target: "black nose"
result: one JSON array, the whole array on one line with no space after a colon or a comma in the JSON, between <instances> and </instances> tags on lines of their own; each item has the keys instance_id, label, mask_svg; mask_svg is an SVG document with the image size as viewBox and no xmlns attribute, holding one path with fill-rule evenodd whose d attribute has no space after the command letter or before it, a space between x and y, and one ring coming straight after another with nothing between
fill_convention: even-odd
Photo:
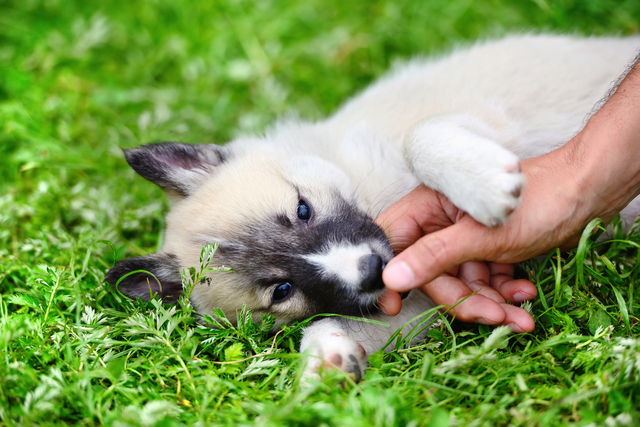
<instances>
[{"instance_id":1,"label":"black nose","mask_svg":"<svg viewBox=\"0 0 640 427\"><path fill-rule=\"evenodd\" d=\"M365 292L373 292L382 289L384 286L382 279L382 271L385 266L385 263L379 255L371 254L362 258L360 262L360 270L362 273L362 279L360 285L360 291Z\"/></svg>"}]
</instances>

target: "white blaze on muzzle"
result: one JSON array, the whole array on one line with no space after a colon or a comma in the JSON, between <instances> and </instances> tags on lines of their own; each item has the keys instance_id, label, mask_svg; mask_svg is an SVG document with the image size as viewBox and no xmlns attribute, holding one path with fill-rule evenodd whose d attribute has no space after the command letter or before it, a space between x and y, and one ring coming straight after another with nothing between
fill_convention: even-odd
<instances>
[{"instance_id":1,"label":"white blaze on muzzle","mask_svg":"<svg viewBox=\"0 0 640 427\"><path fill-rule=\"evenodd\" d=\"M335 278L355 291L359 290L363 275L361 268L363 259L375 253L368 244L353 245L344 243L340 243L330 247L324 252L303 256L307 261L319 267L323 276Z\"/></svg>"}]
</instances>

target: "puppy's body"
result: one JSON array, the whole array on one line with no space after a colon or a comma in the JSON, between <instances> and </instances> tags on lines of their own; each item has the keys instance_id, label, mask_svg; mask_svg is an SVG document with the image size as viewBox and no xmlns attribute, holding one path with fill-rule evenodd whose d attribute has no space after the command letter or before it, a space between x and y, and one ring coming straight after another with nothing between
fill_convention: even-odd
<instances>
[{"instance_id":1,"label":"puppy's body","mask_svg":"<svg viewBox=\"0 0 640 427\"><path fill-rule=\"evenodd\" d=\"M221 245L214 262L233 267L234 273L213 272L211 284L198 284L192 292L192 302L200 312L209 313L217 306L230 315L245 303L256 313L271 312L283 323L325 312L367 316L391 322L391 328L333 318L314 322L306 331L301 347L347 370L360 373L367 353L380 349L396 329L434 304L422 294L414 291L404 302L401 315L391 318L378 312L374 305L382 291L381 270L392 255L390 245L371 219L421 182L438 190L480 222L490 226L502 223L519 203L524 180L518 169L519 159L540 155L563 144L579 131L591 109L625 67L640 43L640 38L576 38L544 35L511 37L497 42L481 43L437 60L414 60L386 76L339 109L330 119L316 123L282 122L264 136L240 138L223 148L211 145L154 144L127 151L127 160L141 175L165 188L174 202L167 219L166 243L161 253L121 262L109 272L107 280L112 283L128 272L145 268L157 276L162 284L153 288L164 297L174 298L181 290L179 269L197 266L201 246L215 242ZM130 297L148 296L148 275L137 273L126 278L119 288ZM621 215L628 228L639 211L637 199ZM309 373L321 364L310 362Z\"/></svg>"}]
</instances>

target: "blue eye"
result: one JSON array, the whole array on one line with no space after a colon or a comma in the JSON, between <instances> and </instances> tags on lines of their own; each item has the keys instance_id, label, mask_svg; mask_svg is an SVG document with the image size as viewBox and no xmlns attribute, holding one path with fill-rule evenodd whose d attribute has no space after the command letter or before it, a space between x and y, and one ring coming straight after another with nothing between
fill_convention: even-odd
<instances>
[{"instance_id":1,"label":"blue eye","mask_svg":"<svg viewBox=\"0 0 640 427\"><path fill-rule=\"evenodd\" d=\"M273 302L279 302L283 301L288 298L292 291L293 287L290 283L286 282L277 286L274 290L272 300L273 298Z\"/></svg>"},{"instance_id":2,"label":"blue eye","mask_svg":"<svg viewBox=\"0 0 640 427\"><path fill-rule=\"evenodd\" d=\"M307 203L302 200L300 200L297 209L297 214L298 218L304 222L308 222L311 216L311 209Z\"/></svg>"}]
</instances>

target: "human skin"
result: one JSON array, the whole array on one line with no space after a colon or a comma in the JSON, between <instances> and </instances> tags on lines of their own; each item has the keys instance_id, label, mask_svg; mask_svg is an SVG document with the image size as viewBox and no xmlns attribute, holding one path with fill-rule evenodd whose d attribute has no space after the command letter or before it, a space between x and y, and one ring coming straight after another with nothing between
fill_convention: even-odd
<instances>
[{"instance_id":1,"label":"human skin","mask_svg":"<svg viewBox=\"0 0 640 427\"><path fill-rule=\"evenodd\" d=\"M380 305L390 316L398 313L401 307L400 293L418 287L437 304L451 307L457 304L451 311L459 320L494 325L509 325L515 332L528 332L534 329L534 320L526 311L507 302L520 302L536 297L536 287L528 280L513 280L513 264L547 252L554 248L569 249L577 244L582 231L592 218L600 217L606 224L640 193L640 66L637 58L613 93L579 133L565 145L545 155L521 161L520 166L527 183L520 205L504 224L491 228L486 227L455 207L444 195L423 186L417 188L380 215L376 220L386 232L397 255L383 271L383 281L389 290L380 298Z\"/></svg>"}]
</instances>

